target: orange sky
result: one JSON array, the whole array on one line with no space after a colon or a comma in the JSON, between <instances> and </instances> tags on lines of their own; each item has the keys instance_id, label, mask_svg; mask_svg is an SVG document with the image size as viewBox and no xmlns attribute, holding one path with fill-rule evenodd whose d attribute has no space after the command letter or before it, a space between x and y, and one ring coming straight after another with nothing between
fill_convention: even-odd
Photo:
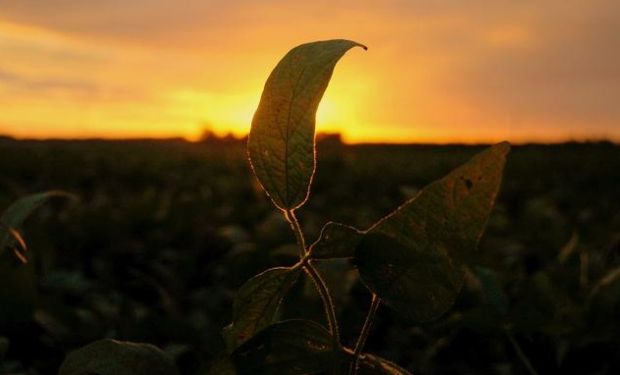
<instances>
[{"instance_id":1,"label":"orange sky","mask_svg":"<svg viewBox=\"0 0 620 375\"><path fill-rule=\"evenodd\" d=\"M369 45L369 51L351 50L339 64L318 113L317 130L342 132L347 141L435 142L526 141L552 141L607 138L620 139L620 2L613 0L486 1L358 0L318 0L312 1L134 0L82 1L0 0L0 133L21 137L156 137L182 136L195 140L205 127L221 132L246 133L266 77L277 62L292 46L313 40L347 38Z\"/></svg>"}]
</instances>

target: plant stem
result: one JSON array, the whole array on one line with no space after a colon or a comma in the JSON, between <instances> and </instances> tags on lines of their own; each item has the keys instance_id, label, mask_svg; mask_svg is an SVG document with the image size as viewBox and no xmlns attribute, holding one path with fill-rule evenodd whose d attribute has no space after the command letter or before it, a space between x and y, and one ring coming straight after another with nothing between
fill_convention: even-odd
<instances>
[{"instance_id":1,"label":"plant stem","mask_svg":"<svg viewBox=\"0 0 620 375\"><path fill-rule=\"evenodd\" d=\"M289 222L294 233L299 246L300 258L302 260L304 259L307 253L306 245L304 235L298 220L295 215L293 211L289 210L284 211L286 220Z\"/></svg>"},{"instance_id":2,"label":"plant stem","mask_svg":"<svg viewBox=\"0 0 620 375\"><path fill-rule=\"evenodd\" d=\"M375 294L373 293L370 307L361 331L356 344L353 355L353 361L350 368L349 375L355 375L357 372L359 358L362 352L369 333L373 323L379 306L381 302L380 298Z\"/></svg>"},{"instance_id":3,"label":"plant stem","mask_svg":"<svg viewBox=\"0 0 620 375\"><path fill-rule=\"evenodd\" d=\"M339 330L335 311L335 307L327 286L325 282L316 268L310 261L309 258L304 235L298 220L292 210L284 211L286 219L290 224L299 244L300 260L302 266L315 285L323 303L329 330L338 346L341 346L340 341Z\"/></svg>"},{"instance_id":4,"label":"plant stem","mask_svg":"<svg viewBox=\"0 0 620 375\"><path fill-rule=\"evenodd\" d=\"M534 368L527 356L525 354L520 346L510 331L510 329L505 329L505 332L509 340L516 352L518 357L531 375L538 375L538 372Z\"/></svg>"},{"instance_id":5,"label":"plant stem","mask_svg":"<svg viewBox=\"0 0 620 375\"><path fill-rule=\"evenodd\" d=\"M334 304L326 284L313 264L308 262L304 264L304 269L308 274L316 286L323 303L326 316L330 332L333 337L335 342L340 346L340 340L339 331Z\"/></svg>"}]
</instances>

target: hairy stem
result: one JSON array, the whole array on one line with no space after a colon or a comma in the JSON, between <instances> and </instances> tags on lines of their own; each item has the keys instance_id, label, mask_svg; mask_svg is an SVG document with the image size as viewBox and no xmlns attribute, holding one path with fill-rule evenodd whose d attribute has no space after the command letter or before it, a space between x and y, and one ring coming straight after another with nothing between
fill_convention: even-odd
<instances>
[{"instance_id":1,"label":"hairy stem","mask_svg":"<svg viewBox=\"0 0 620 375\"><path fill-rule=\"evenodd\" d=\"M300 260L303 268L309 276L315 285L323 303L329 330L333 337L335 342L340 346L339 330L335 311L335 307L327 286L325 282L316 268L310 261L308 251L303 233L300 224L293 211L289 210L285 210L285 217L290 224L299 244Z\"/></svg>"},{"instance_id":2,"label":"hairy stem","mask_svg":"<svg viewBox=\"0 0 620 375\"><path fill-rule=\"evenodd\" d=\"M308 274L316 286L323 303L327 319L330 332L336 342L340 345L339 331L334 304L326 284L322 277L312 263L308 262L304 264L304 269Z\"/></svg>"},{"instance_id":3,"label":"hairy stem","mask_svg":"<svg viewBox=\"0 0 620 375\"><path fill-rule=\"evenodd\" d=\"M306 257L307 251L305 239L300 225L298 220L293 211L289 210L284 211L285 217L291 226L291 228L294 233L299 246L300 259L304 259Z\"/></svg>"},{"instance_id":4,"label":"hairy stem","mask_svg":"<svg viewBox=\"0 0 620 375\"><path fill-rule=\"evenodd\" d=\"M373 323L379 306L381 302L380 298L375 294L373 293L370 307L361 331L356 344L353 355L353 361L349 371L349 375L356 375L358 366L359 359L364 347L369 333Z\"/></svg>"}]
</instances>

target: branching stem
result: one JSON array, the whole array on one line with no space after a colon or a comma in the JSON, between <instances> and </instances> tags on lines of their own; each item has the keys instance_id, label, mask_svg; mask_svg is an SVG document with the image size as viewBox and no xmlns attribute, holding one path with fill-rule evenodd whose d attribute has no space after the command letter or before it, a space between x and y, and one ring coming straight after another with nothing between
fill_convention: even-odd
<instances>
[{"instance_id":1,"label":"branching stem","mask_svg":"<svg viewBox=\"0 0 620 375\"><path fill-rule=\"evenodd\" d=\"M299 254L302 261L306 257L307 251L304 235L298 220L295 215L293 211L287 209L284 213L286 219L291 226L291 228L294 233L299 246Z\"/></svg>"},{"instance_id":2,"label":"branching stem","mask_svg":"<svg viewBox=\"0 0 620 375\"><path fill-rule=\"evenodd\" d=\"M309 259L308 251L302 229L293 211L289 210L285 210L285 216L295 234L299 246L300 260L302 266L315 285L323 303L329 330L336 343L340 346L340 341L339 330L335 311L335 307L327 286L319 272Z\"/></svg>"},{"instance_id":3,"label":"branching stem","mask_svg":"<svg viewBox=\"0 0 620 375\"><path fill-rule=\"evenodd\" d=\"M361 331L356 344L353 355L353 361L349 371L349 375L356 375L358 366L359 359L364 347L369 333L373 323L379 306L381 302L380 298L375 294L373 293L370 307Z\"/></svg>"}]
</instances>

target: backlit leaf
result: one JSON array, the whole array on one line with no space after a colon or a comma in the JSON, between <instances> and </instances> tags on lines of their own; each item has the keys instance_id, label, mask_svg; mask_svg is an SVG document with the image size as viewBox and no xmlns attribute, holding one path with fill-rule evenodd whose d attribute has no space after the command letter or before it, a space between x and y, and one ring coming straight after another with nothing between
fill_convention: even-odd
<instances>
[{"instance_id":1,"label":"backlit leaf","mask_svg":"<svg viewBox=\"0 0 620 375\"><path fill-rule=\"evenodd\" d=\"M238 291L233 304L233 323L224 329L224 334L231 348L235 348L250 338L258 331L272 323L278 307L288 291L298 278L301 272L300 268L287 268L282 267L270 269L249 279Z\"/></svg>"},{"instance_id":2,"label":"backlit leaf","mask_svg":"<svg viewBox=\"0 0 620 375\"><path fill-rule=\"evenodd\" d=\"M323 327L315 322L304 320L288 320L271 325L256 335L233 352L232 359L238 375L270 375L274 374L285 375L295 375L319 373L339 366L345 359L344 353L337 346L329 332Z\"/></svg>"},{"instance_id":3,"label":"backlit leaf","mask_svg":"<svg viewBox=\"0 0 620 375\"><path fill-rule=\"evenodd\" d=\"M331 78L336 63L351 48L363 45L347 40L329 40L303 44L294 48L286 54L273 70L266 82L259 105L253 117L248 144L248 151L252 167L259 181L276 206L282 209L293 209L302 205L307 198L315 166L315 120L317 108Z\"/></svg>"},{"instance_id":4,"label":"backlit leaf","mask_svg":"<svg viewBox=\"0 0 620 375\"><path fill-rule=\"evenodd\" d=\"M453 171L444 178L429 185L416 196L370 228L356 249L355 257L361 276L366 285L388 305L410 320L421 322L436 319L451 307L462 285L464 276L464 261L472 254L483 231L499 190L506 155L510 147L506 142L489 148L473 157L470 161Z\"/></svg>"},{"instance_id":5,"label":"backlit leaf","mask_svg":"<svg viewBox=\"0 0 620 375\"><path fill-rule=\"evenodd\" d=\"M28 263L25 255L26 243L17 230L35 210L51 198L59 196L71 196L58 190L30 195L19 199L7 208L0 217L0 286L0 301L2 301L0 309L0 321L6 323L32 320L37 294L37 288L35 268L32 263ZM6 252L7 248L13 251Z\"/></svg>"},{"instance_id":6,"label":"backlit leaf","mask_svg":"<svg viewBox=\"0 0 620 375\"><path fill-rule=\"evenodd\" d=\"M599 280L593 286L588 297L586 306L589 318L596 321L607 322L612 317L617 317L620 310L620 266L610 270Z\"/></svg>"},{"instance_id":7,"label":"backlit leaf","mask_svg":"<svg viewBox=\"0 0 620 375\"><path fill-rule=\"evenodd\" d=\"M178 374L177 368L164 352L150 344L124 342L108 339L94 342L69 354L61 366L58 375L84 375L88 374L105 375L171 375Z\"/></svg>"},{"instance_id":8,"label":"backlit leaf","mask_svg":"<svg viewBox=\"0 0 620 375\"><path fill-rule=\"evenodd\" d=\"M329 222L322 229L320 237L311 247L311 258L316 259L345 258L354 257L355 249L363 237L364 233L350 226L333 222Z\"/></svg>"},{"instance_id":9,"label":"backlit leaf","mask_svg":"<svg viewBox=\"0 0 620 375\"><path fill-rule=\"evenodd\" d=\"M60 196L69 197L74 197L66 192L58 191L51 191L30 195L19 199L7 208L0 217L0 240L0 253L8 246L14 238L10 232L10 228L14 230L20 227L27 218L38 208L51 198Z\"/></svg>"}]
</instances>

